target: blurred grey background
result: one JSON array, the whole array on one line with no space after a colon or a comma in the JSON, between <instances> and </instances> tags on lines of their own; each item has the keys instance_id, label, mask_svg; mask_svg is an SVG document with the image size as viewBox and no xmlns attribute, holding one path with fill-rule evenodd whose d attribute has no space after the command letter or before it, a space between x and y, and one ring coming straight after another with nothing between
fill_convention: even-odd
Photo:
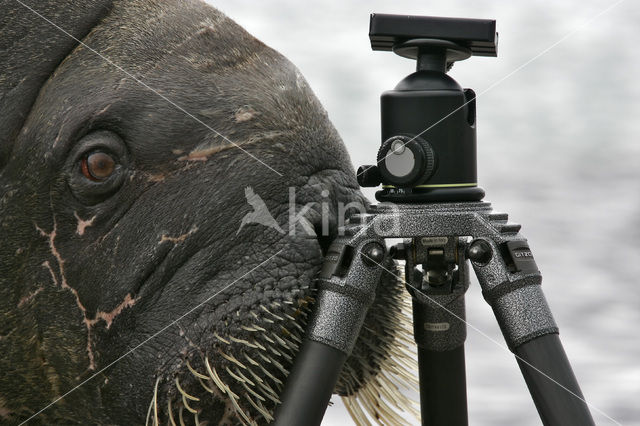
<instances>
[{"instance_id":1,"label":"blurred grey background","mask_svg":"<svg viewBox=\"0 0 640 426\"><path fill-rule=\"evenodd\" d=\"M414 70L412 62L389 53L371 52L367 35L370 12L484 18L497 19L500 38L498 58L473 58L457 64L450 74L462 85L478 92L479 181L497 210L509 212L512 219L522 224L544 276L543 287L560 328L563 341L597 424L611 424L640 425L640 111L638 74L640 70L640 5L637 1L575 0L561 2L522 0L515 2L479 0L420 1L373 1L333 0L314 2L283 0L208 0L265 42L282 53L300 68L331 117L349 150L354 166L374 163L379 143L379 95ZM467 341L467 367L470 425L536 425L540 423L512 354L471 329ZM496 341L504 341L489 307L483 300L476 281L467 295L468 321ZM328 409L323 425L352 424L339 401Z\"/></svg>"}]
</instances>

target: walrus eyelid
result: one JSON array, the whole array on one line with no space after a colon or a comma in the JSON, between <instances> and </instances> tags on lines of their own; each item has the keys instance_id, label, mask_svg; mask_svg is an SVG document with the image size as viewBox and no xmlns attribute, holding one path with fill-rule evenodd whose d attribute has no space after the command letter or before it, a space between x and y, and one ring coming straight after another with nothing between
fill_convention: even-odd
<instances>
[{"instance_id":1,"label":"walrus eyelid","mask_svg":"<svg viewBox=\"0 0 640 426\"><path fill-rule=\"evenodd\" d=\"M69 166L69 177L68 184L74 197L84 204L94 205L104 201L116 193L124 183L128 168L128 158L126 146L121 138L113 132L105 130L98 130L85 135L76 145L68 160Z\"/></svg>"}]
</instances>

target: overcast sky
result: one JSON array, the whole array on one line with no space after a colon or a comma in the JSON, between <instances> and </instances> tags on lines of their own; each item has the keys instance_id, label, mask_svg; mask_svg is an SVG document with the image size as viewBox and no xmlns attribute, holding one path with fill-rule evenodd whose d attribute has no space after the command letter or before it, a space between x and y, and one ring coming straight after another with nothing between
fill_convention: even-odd
<instances>
[{"instance_id":1,"label":"overcast sky","mask_svg":"<svg viewBox=\"0 0 640 426\"><path fill-rule=\"evenodd\" d=\"M640 39L640 4L636 1L589 0L560 2L520 0L516 2L477 0L419 1L370 1L330 0L325 2L224 0L209 1L259 38L285 55L301 69L343 138L355 166L373 163L380 142L379 95L414 70L413 62L389 53L372 52L367 38L370 12L496 19L500 38L498 58L473 58L457 64L450 74L464 87L472 87L478 94L479 181L497 210L510 212L512 219L522 224L544 276L544 288L561 330L561 336L586 397L596 408L592 409L597 424L615 424L599 411L626 425L640 425L640 282L640 251L638 244L640 233L640 102L638 43ZM470 329L467 348L470 424L475 425L536 425L540 423L511 354ZM468 320L496 341L503 341L498 328L474 281L468 295ZM350 424L345 411L338 403L327 411L325 425Z\"/></svg>"}]
</instances>

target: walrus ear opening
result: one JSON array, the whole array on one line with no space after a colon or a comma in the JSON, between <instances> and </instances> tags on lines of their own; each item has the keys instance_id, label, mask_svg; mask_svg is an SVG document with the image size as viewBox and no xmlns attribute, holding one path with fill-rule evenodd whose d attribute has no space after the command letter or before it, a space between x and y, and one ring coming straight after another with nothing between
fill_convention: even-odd
<instances>
[{"instance_id":1,"label":"walrus ear opening","mask_svg":"<svg viewBox=\"0 0 640 426\"><path fill-rule=\"evenodd\" d=\"M126 146L120 137L113 132L105 130L98 130L85 135L74 147L67 161L68 181L69 188L76 199L86 205L94 205L104 201L114 195L122 186L129 171L129 164ZM96 178L96 173L90 169L91 162L98 158L97 166L102 168L100 178Z\"/></svg>"}]
</instances>

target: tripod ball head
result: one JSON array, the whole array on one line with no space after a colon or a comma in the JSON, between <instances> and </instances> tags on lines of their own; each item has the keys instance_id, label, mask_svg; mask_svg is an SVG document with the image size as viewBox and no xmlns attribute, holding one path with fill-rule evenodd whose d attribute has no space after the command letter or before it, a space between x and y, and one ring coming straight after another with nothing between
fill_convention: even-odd
<instances>
[{"instance_id":1,"label":"tripod ball head","mask_svg":"<svg viewBox=\"0 0 640 426\"><path fill-rule=\"evenodd\" d=\"M456 81L446 74L455 61L465 60L471 56L497 56L497 37L494 20L488 20L372 14L369 34L373 50L392 51L400 56L416 60L418 69L398 83L394 90L388 91L381 96L382 140L375 166L362 166L357 173L360 186L384 186L375 196L379 201L410 202L455 201L477 201L483 198L485 192L477 186L475 93L470 89L463 89Z\"/></svg>"}]
</instances>

